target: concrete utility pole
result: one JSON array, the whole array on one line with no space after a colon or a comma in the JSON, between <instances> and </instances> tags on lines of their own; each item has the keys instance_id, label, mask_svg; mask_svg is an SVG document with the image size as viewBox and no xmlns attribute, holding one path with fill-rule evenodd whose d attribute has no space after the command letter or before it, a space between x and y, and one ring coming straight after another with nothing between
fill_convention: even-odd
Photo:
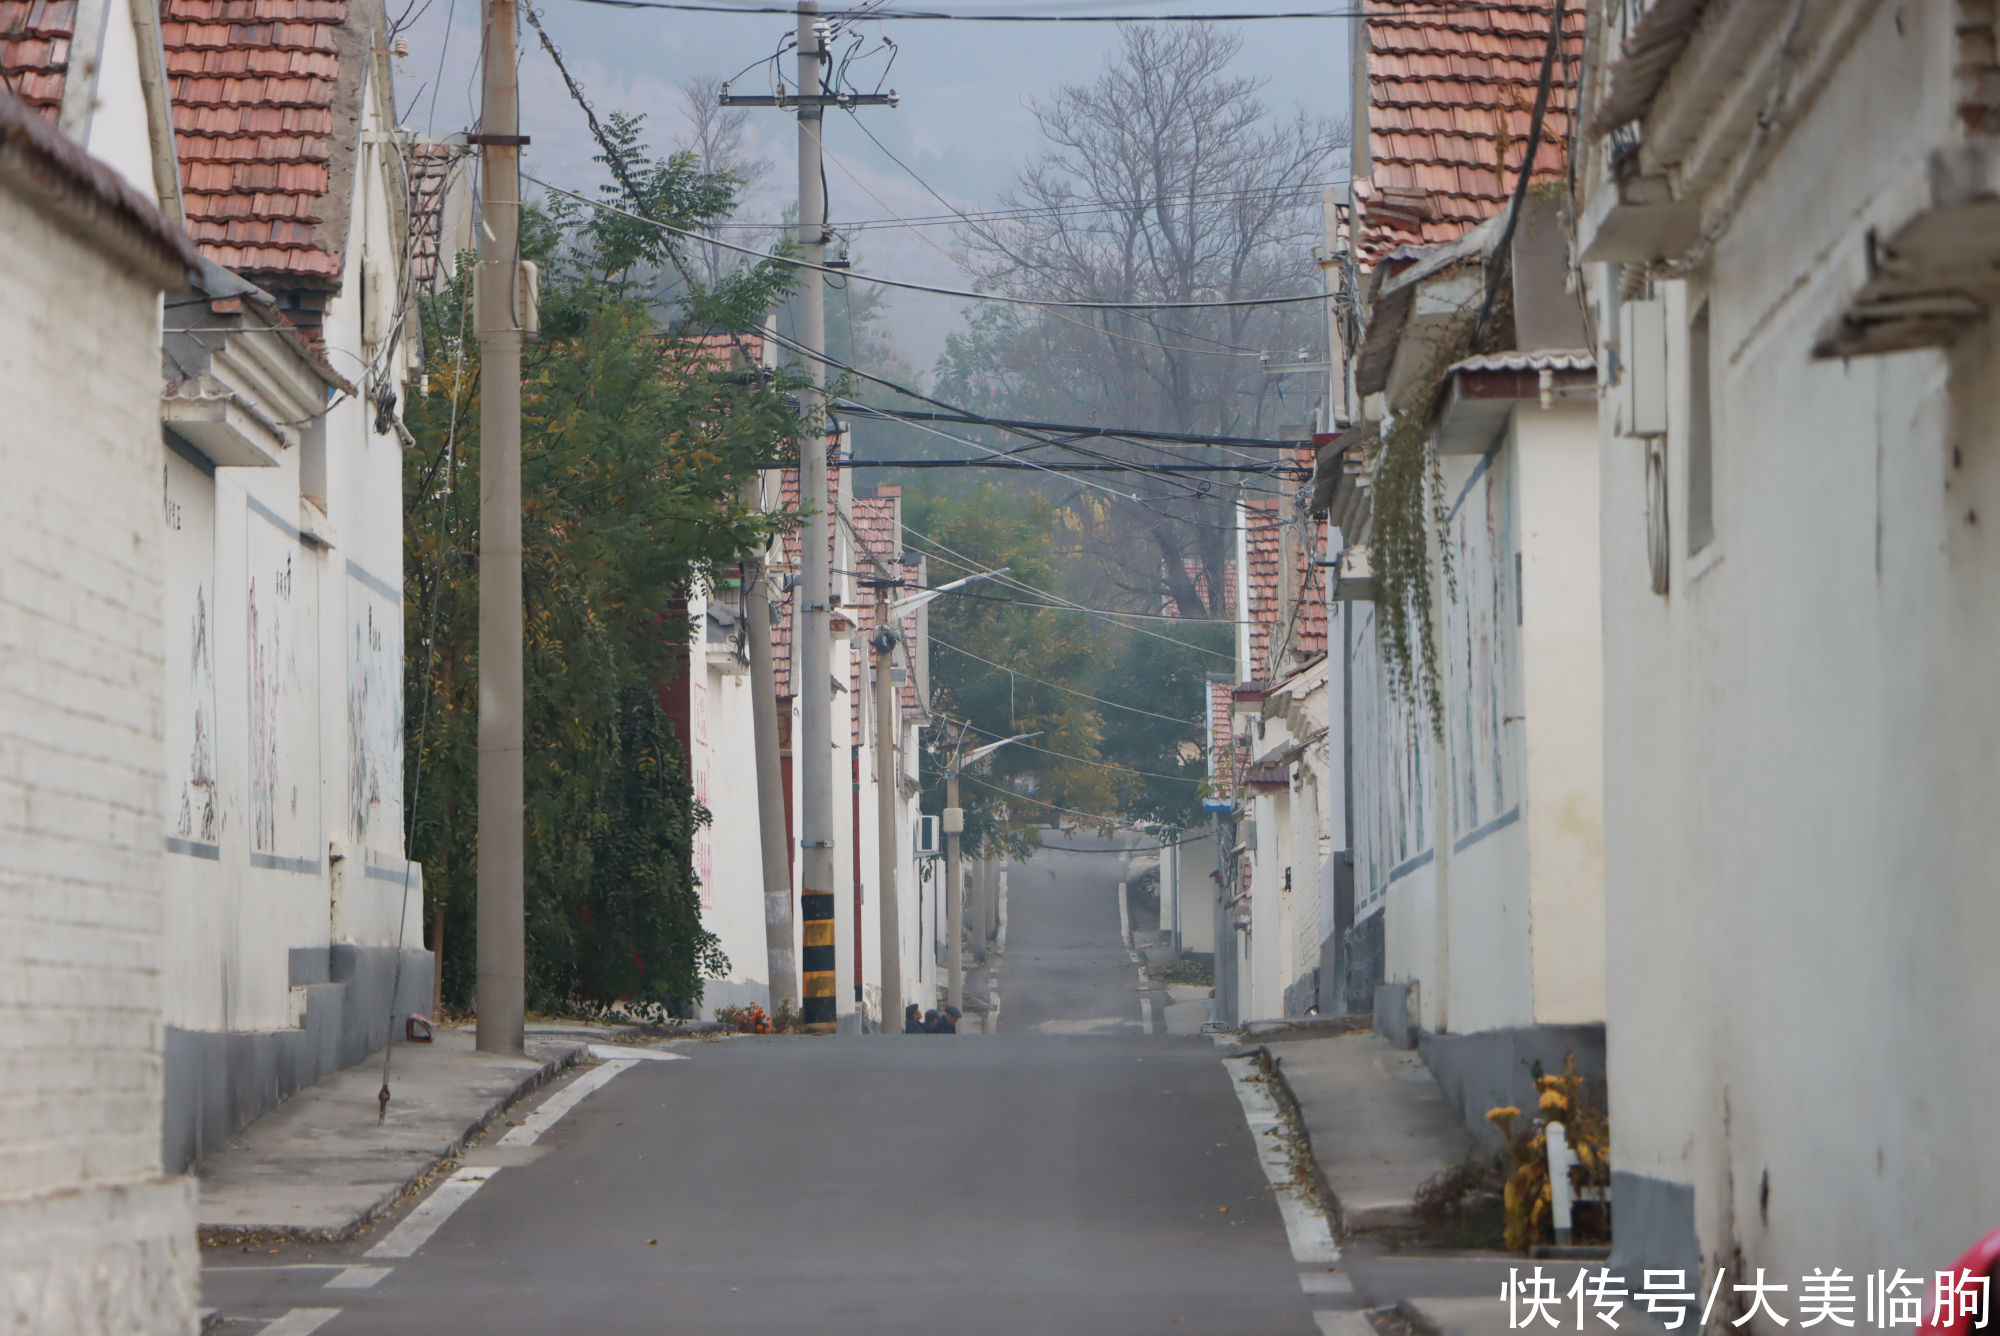
<instances>
[{"instance_id":1,"label":"concrete utility pole","mask_svg":"<svg viewBox=\"0 0 2000 1336\"><path fill-rule=\"evenodd\" d=\"M946 930L948 963L947 1002L949 1006L963 1008L963 973L962 950L964 895L961 856L961 838L965 818L960 803L960 774L963 766L976 762L1010 744L1040 735L1040 731L1015 736L982 746L969 753L962 750L970 726L962 724L953 748L953 758L947 773L947 802L942 821L947 843ZM971 580L955 581L933 592L945 592Z\"/></svg>"},{"instance_id":2,"label":"concrete utility pole","mask_svg":"<svg viewBox=\"0 0 2000 1336\"><path fill-rule=\"evenodd\" d=\"M895 95L825 95L822 85L824 23L815 0L801 0L797 10L797 95L736 96L725 85L719 102L725 106L777 106L795 108L799 123L798 150L799 238L806 267L801 274L799 339L811 384L803 399L800 455L801 497L807 516L802 537L802 614L797 618L799 653L796 689L802 716L794 762L801 767L801 896L804 1029L810 1033L833 1033L837 1027L836 854L832 796L831 555L828 502L824 276L826 229L821 167L821 128L825 105L895 105Z\"/></svg>"},{"instance_id":3,"label":"concrete utility pole","mask_svg":"<svg viewBox=\"0 0 2000 1336\"><path fill-rule=\"evenodd\" d=\"M752 695L753 737L766 925L767 969L771 1010L800 1000L797 958L795 954L791 875L785 816L785 798L779 742L775 674L769 600L765 585L767 565L760 554L750 554L744 564L743 588ZM755 478L745 484L746 501L762 509L761 482Z\"/></svg>"},{"instance_id":4,"label":"concrete utility pole","mask_svg":"<svg viewBox=\"0 0 2000 1336\"><path fill-rule=\"evenodd\" d=\"M874 689L876 773L878 797L878 874L880 935L881 1023L885 1034L900 1033L903 1012L900 908L898 879L900 848L896 815L900 799L895 751L897 702L893 671L893 651L897 641L889 597L890 588L901 581L877 580L874 620L875 678Z\"/></svg>"},{"instance_id":5,"label":"concrete utility pole","mask_svg":"<svg viewBox=\"0 0 2000 1336\"><path fill-rule=\"evenodd\" d=\"M481 211L476 300L481 362L479 611L478 828L476 875L477 1049L490 1053L521 1054L524 1046L524 804L522 515L520 473L520 377L522 333L517 303L520 148L529 141L519 134L516 0L485 0L486 40L482 59L483 104L480 132L466 139L482 148Z\"/></svg>"},{"instance_id":6,"label":"concrete utility pole","mask_svg":"<svg viewBox=\"0 0 2000 1336\"><path fill-rule=\"evenodd\" d=\"M946 839L945 932L948 967L946 1004L963 1009L963 972L962 949L963 919L963 883L961 867L961 837L965 818L960 803L960 779L957 760L947 774L947 802L942 819ZM959 740L962 747L963 735L962 729Z\"/></svg>"}]
</instances>

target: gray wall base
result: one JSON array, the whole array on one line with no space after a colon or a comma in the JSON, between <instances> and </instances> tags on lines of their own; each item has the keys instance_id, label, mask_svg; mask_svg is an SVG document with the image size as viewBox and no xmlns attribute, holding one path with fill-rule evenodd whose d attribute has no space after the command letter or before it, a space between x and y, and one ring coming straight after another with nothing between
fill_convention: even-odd
<instances>
[{"instance_id":1,"label":"gray wall base","mask_svg":"<svg viewBox=\"0 0 2000 1336\"><path fill-rule=\"evenodd\" d=\"M1695 1188L1647 1176L1613 1170L1612 1179L1614 1238L1610 1269L1635 1278L1645 1269L1678 1269L1693 1279L1703 1275L1695 1218Z\"/></svg>"},{"instance_id":2,"label":"gray wall base","mask_svg":"<svg viewBox=\"0 0 2000 1336\"><path fill-rule=\"evenodd\" d=\"M1340 992L1340 1012L1352 1015L1370 1014L1374 1010L1377 988L1385 982L1385 914L1378 912L1363 920L1341 935L1333 987Z\"/></svg>"},{"instance_id":3,"label":"gray wall base","mask_svg":"<svg viewBox=\"0 0 2000 1336\"><path fill-rule=\"evenodd\" d=\"M1417 1047L1418 1032L1412 1020L1412 984L1405 982L1375 984L1371 989L1369 1010L1372 1014L1374 1031L1398 1048L1409 1049Z\"/></svg>"},{"instance_id":4,"label":"gray wall base","mask_svg":"<svg viewBox=\"0 0 2000 1336\"><path fill-rule=\"evenodd\" d=\"M1482 1031L1469 1034L1420 1033L1417 1044L1425 1063L1480 1145L1497 1150L1503 1139L1498 1129L1486 1121L1485 1114L1494 1107L1512 1104L1532 1118L1540 1097L1533 1080L1533 1065L1538 1061L1547 1074L1561 1073L1566 1054L1574 1052L1578 1073L1597 1085L1594 1094L1601 1099L1606 1070L1605 1028L1600 1025L1538 1026Z\"/></svg>"},{"instance_id":5,"label":"gray wall base","mask_svg":"<svg viewBox=\"0 0 2000 1336\"><path fill-rule=\"evenodd\" d=\"M291 981L307 993L303 1023L296 1029L248 1032L209 1032L166 1027L164 1056L165 1104L162 1133L165 1171L182 1173L201 1156L225 1144L249 1122L324 1075L355 1064L381 1048L388 1033L401 1043L405 1016L428 1010L432 989L432 956L424 950L404 950L400 987L396 983L397 948L337 944L330 949L292 952Z\"/></svg>"}]
</instances>

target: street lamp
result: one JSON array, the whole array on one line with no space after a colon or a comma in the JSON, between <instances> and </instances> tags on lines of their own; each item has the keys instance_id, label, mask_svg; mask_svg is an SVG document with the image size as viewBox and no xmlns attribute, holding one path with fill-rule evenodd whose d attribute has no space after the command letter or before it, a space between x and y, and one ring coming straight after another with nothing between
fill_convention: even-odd
<instances>
[{"instance_id":1,"label":"street lamp","mask_svg":"<svg viewBox=\"0 0 2000 1336\"><path fill-rule=\"evenodd\" d=\"M959 778L964 766L985 758L1007 745L1041 735L1039 731L1015 736L982 746L968 753L962 751L968 726L962 724L954 748L953 760L947 771L947 805L943 813L943 828L947 843L947 904L948 1005L958 1008L963 1006L962 920L961 849L964 816L960 801Z\"/></svg>"}]
</instances>

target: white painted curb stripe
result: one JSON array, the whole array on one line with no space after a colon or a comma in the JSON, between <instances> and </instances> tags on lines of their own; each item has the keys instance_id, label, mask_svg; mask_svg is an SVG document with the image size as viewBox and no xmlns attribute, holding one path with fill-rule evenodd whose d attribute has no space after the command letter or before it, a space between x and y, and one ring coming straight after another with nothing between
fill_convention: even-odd
<instances>
[{"instance_id":1,"label":"white painted curb stripe","mask_svg":"<svg viewBox=\"0 0 2000 1336\"><path fill-rule=\"evenodd\" d=\"M1310 1294L1353 1294L1352 1280L1344 1274L1322 1271L1312 1272L1301 1272L1300 1281L1303 1292Z\"/></svg>"},{"instance_id":2,"label":"white painted curb stripe","mask_svg":"<svg viewBox=\"0 0 2000 1336\"><path fill-rule=\"evenodd\" d=\"M659 1049L607 1044L593 1044L588 1048L592 1057L600 1061L621 1060L656 1061L687 1061L687 1055Z\"/></svg>"},{"instance_id":3,"label":"white painted curb stripe","mask_svg":"<svg viewBox=\"0 0 2000 1336\"><path fill-rule=\"evenodd\" d=\"M1245 1116L1245 1126L1252 1136L1258 1158L1273 1191L1295 1260L1302 1265L1332 1265L1341 1256L1327 1222L1292 1179L1292 1161L1286 1145L1275 1133L1282 1123L1278 1106L1263 1079L1251 1079L1259 1075L1254 1058L1223 1059Z\"/></svg>"},{"instance_id":4,"label":"white painted curb stripe","mask_svg":"<svg viewBox=\"0 0 2000 1336\"><path fill-rule=\"evenodd\" d=\"M1315 1310L1313 1317L1322 1336L1375 1336L1375 1330L1364 1314L1353 1310Z\"/></svg>"},{"instance_id":5,"label":"white painted curb stripe","mask_svg":"<svg viewBox=\"0 0 2000 1336\"><path fill-rule=\"evenodd\" d=\"M389 1260L408 1258L424 1245L443 1223L489 1178L498 1171L498 1166L462 1167L442 1183L384 1238L364 1254L368 1258Z\"/></svg>"},{"instance_id":6,"label":"white painted curb stripe","mask_svg":"<svg viewBox=\"0 0 2000 1336\"><path fill-rule=\"evenodd\" d=\"M502 1146L522 1146L534 1144L538 1138L585 1098L637 1063L636 1059L617 1059L609 1062L587 1073L545 1101L519 1125L508 1131L497 1143Z\"/></svg>"},{"instance_id":7,"label":"white painted curb stripe","mask_svg":"<svg viewBox=\"0 0 2000 1336\"><path fill-rule=\"evenodd\" d=\"M341 1312L339 1308L294 1308L270 1323L263 1329L263 1336L309 1336Z\"/></svg>"},{"instance_id":8,"label":"white painted curb stripe","mask_svg":"<svg viewBox=\"0 0 2000 1336\"><path fill-rule=\"evenodd\" d=\"M1144 1032L1150 1035L1153 1031L1153 1007L1150 995L1142 995L1140 1000L1142 1015L1142 1023Z\"/></svg>"},{"instance_id":9,"label":"white painted curb stripe","mask_svg":"<svg viewBox=\"0 0 2000 1336\"><path fill-rule=\"evenodd\" d=\"M344 1269L325 1282L325 1288L336 1289L372 1289L379 1281L390 1273L390 1268L380 1267L352 1267Z\"/></svg>"}]
</instances>

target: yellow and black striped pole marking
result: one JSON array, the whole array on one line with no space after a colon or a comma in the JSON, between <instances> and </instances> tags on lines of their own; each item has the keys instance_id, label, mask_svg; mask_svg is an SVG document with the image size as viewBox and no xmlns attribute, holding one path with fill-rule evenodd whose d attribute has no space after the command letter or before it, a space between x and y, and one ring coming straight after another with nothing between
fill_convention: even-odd
<instances>
[{"instance_id":1,"label":"yellow and black striped pole marking","mask_svg":"<svg viewBox=\"0 0 2000 1336\"><path fill-rule=\"evenodd\" d=\"M836 1002L836 944L835 895L829 891L804 890L801 897L803 935L802 972L802 1021L806 1033L833 1033L837 1027Z\"/></svg>"}]
</instances>

